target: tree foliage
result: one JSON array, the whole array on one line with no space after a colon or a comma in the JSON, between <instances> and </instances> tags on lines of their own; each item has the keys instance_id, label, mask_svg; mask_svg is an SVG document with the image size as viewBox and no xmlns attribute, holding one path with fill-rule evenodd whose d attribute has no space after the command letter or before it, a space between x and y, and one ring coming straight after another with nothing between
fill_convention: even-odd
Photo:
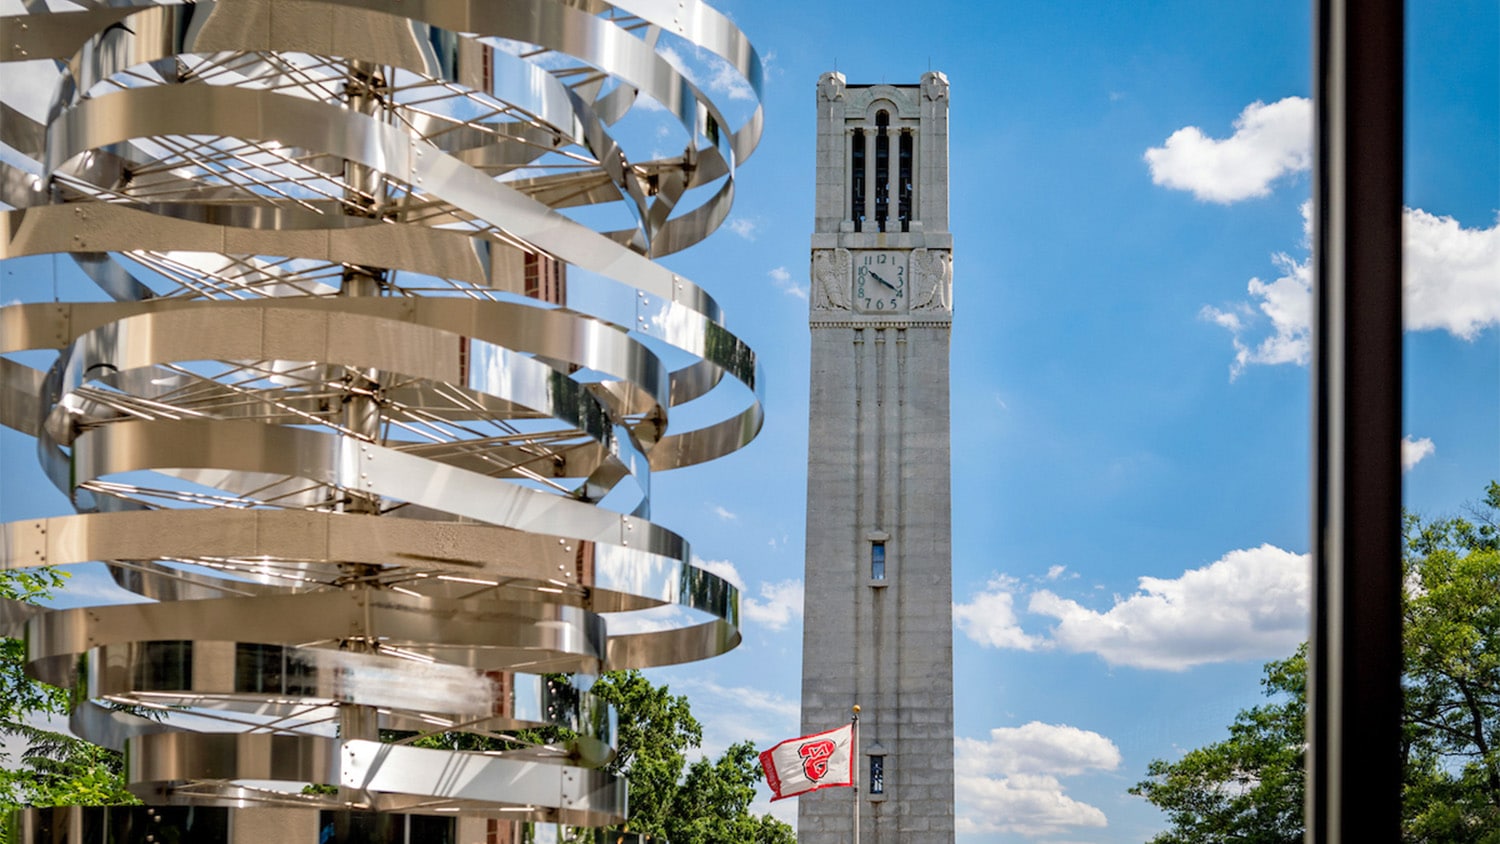
<instances>
[{"instance_id":1,"label":"tree foliage","mask_svg":"<svg viewBox=\"0 0 1500 844\"><path fill-rule=\"evenodd\" d=\"M1500 484L1490 483L1484 505L1473 510L1474 520L1448 519L1425 524L1410 516L1405 524L1407 596L1404 609L1405 816L1409 842L1480 842L1500 844L1500 529Z\"/></svg>"},{"instance_id":2,"label":"tree foliage","mask_svg":"<svg viewBox=\"0 0 1500 844\"><path fill-rule=\"evenodd\" d=\"M638 671L605 674L591 688L594 695L613 705L617 711L617 756L607 768L610 773L625 777L629 783L630 821L624 829L655 837L665 835L679 783L686 765L686 752L702 743L702 727L693 716L686 697L672 695L666 686L655 686Z\"/></svg>"},{"instance_id":3,"label":"tree foliage","mask_svg":"<svg viewBox=\"0 0 1500 844\"><path fill-rule=\"evenodd\" d=\"M51 720L66 716L69 710L69 691L33 679L25 673L25 644L17 638L0 639L0 735L9 747L21 748L18 760L11 757L18 751L0 749L0 813L24 806L132 804L139 801L124 787L122 755L48 728ZM64 575L52 569L0 571L0 597L31 601L46 600L62 583Z\"/></svg>"},{"instance_id":4,"label":"tree foliage","mask_svg":"<svg viewBox=\"0 0 1500 844\"><path fill-rule=\"evenodd\" d=\"M789 826L768 814L757 816L749 812L749 804L753 800L755 783L762 775L756 750L750 742L743 742L730 746L718 760L701 759L690 766L685 780L676 790L671 818L667 825L667 836L672 844L717 844L721 842L746 842L750 844L794 844L795 835Z\"/></svg>"},{"instance_id":5,"label":"tree foliage","mask_svg":"<svg viewBox=\"0 0 1500 844\"><path fill-rule=\"evenodd\" d=\"M593 693L616 706L619 718L617 737L619 753L608 769L628 779L631 819L618 829L654 839L664 838L674 844L714 844L731 841L746 844L795 844L795 835L790 826L769 815L755 816L749 811L756 783L762 776L753 744L746 742L733 745L714 761L704 757L688 766L687 753L701 744L702 730L685 697L672 695L666 686L657 687L637 671L607 673L594 684Z\"/></svg>"},{"instance_id":6,"label":"tree foliage","mask_svg":"<svg viewBox=\"0 0 1500 844\"><path fill-rule=\"evenodd\" d=\"M1279 700L1240 712L1231 726L1229 739L1190 751L1177 761L1154 760L1147 769L1148 778L1130 788L1130 793L1142 796L1166 812L1172 828L1152 839L1152 844L1209 844L1232 841L1253 844L1297 844L1303 840L1302 801L1305 751L1303 726L1306 710L1306 646L1290 658L1266 664L1262 685L1267 694Z\"/></svg>"},{"instance_id":7,"label":"tree foliage","mask_svg":"<svg viewBox=\"0 0 1500 844\"><path fill-rule=\"evenodd\" d=\"M1500 484L1490 483L1484 503L1473 508L1472 519L1454 518L1425 521L1409 514L1404 521L1404 602L1403 743L1404 769L1402 839L1410 844L1500 844ZM1302 841L1306 710L1306 646L1291 658L1266 665L1263 687L1273 701L1238 713L1226 740L1191 751L1176 761L1153 760L1144 779L1130 790L1164 810L1172 827L1152 839L1152 844L1237 842L1278 844Z\"/></svg>"}]
</instances>

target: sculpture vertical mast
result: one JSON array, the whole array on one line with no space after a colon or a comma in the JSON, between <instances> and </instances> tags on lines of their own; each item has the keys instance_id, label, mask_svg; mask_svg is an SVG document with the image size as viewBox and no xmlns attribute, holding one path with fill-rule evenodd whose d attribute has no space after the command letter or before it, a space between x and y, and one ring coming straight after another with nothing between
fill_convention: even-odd
<instances>
[{"instance_id":1,"label":"sculpture vertical mast","mask_svg":"<svg viewBox=\"0 0 1500 844\"><path fill-rule=\"evenodd\" d=\"M347 435L372 444L380 444L380 372L376 369L347 369L343 378L342 423ZM380 170L346 158L343 163L345 186L345 215L380 220L387 199L386 182ZM377 65L367 61L349 61L344 90L349 110L385 123L385 82ZM379 741L379 713L375 707L355 702L339 704L339 738ZM346 297L380 297L383 292L382 280L386 270L358 264L344 265L339 294ZM380 495L357 486L335 489L337 511L370 516L380 515ZM359 562L341 563L344 590L370 590L379 583L379 567ZM366 636L342 640L341 649L357 653L375 653L379 643ZM358 786L341 785L339 794L344 803L355 804L362 798Z\"/></svg>"}]
</instances>

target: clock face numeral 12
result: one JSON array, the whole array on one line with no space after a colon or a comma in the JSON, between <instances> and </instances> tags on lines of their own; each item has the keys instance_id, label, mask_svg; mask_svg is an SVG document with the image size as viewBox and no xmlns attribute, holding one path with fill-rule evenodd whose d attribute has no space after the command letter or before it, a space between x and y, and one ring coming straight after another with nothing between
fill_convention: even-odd
<instances>
[{"instance_id":1,"label":"clock face numeral 12","mask_svg":"<svg viewBox=\"0 0 1500 844\"><path fill-rule=\"evenodd\" d=\"M865 313L889 313L904 310L906 300L907 280L907 251L874 250L854 252L854 306Z\"/></svg>"}]
</instances>

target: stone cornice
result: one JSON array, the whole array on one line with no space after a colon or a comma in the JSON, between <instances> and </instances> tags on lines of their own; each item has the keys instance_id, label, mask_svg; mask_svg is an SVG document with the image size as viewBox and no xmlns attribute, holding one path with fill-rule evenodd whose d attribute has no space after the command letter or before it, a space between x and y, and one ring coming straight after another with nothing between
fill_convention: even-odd
<instances>
[{"instance_id":1,"label":"stone cornice","mask_svg":"<svg viewBox=\"0 0 1500 844\"><path fill-rule=\"evenodd\" d=\"M952 316L937 317L869 318L858 316L832 317L813 318L809 320L809 328L899 328L952 329Z\"/></svg>"}]
</instances>

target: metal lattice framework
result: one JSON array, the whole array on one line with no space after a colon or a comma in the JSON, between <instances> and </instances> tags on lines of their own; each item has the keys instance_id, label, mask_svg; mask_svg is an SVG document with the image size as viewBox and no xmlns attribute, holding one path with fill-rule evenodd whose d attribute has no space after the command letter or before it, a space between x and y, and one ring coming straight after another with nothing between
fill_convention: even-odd
<instances>
[{"instance_id":1,"label":"metal lattice framework","mask_svg":"<svg viewBox=\"0 0 1500 844\"><path fill-rule=\"evenodd\" d=\"M587 693L543 675L671 664L720 654L739 643L735 587L691 563L685 539L649 520L650 473L716 459L745 445L762 425L757 363L705 290L650 260L699 242L727 217L736 169L760 139L759 106L732 122L674 57L684 52L737 75L758 97L761 63L741 32L698 0L223 0L179 4L24 1L29 14L0 18L0 65L11 80L0 103L0 252L24 278L54 255L98 287L100 301L53 302L37 283L6 291L0 333L0 423L35 437L42 470L74 503L77 515L5 523L0 551L7 569L99 562L142 602L53 610L12 600L0 610L10 635L25 637L33 676L77 691L71 728L86 739L127 752L129 789L154 806L228 807L232 812L355 810L604 826L625 816L624 785L597 769L613 756L612 713ZM415 737L454 730L509 741L512 751L466 753L413 746ZM661 136L632 129L641 120L679 133L681 155L627 154L627 139ZM517 731L555 726L575 738L550 744L518 741ZM626 614L667 606L680 610L630 634ZM698 399L691 429L669 424L675 408Z\"/></svg>"}]
</instances>

